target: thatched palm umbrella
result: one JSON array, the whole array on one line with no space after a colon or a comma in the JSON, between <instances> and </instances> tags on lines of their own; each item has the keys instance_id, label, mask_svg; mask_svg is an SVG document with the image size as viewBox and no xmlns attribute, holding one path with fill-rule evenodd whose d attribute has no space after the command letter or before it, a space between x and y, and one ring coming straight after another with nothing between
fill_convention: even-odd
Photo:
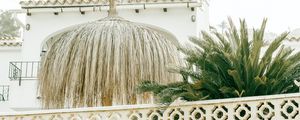
<instances>
[{"instance_id":1,"label":"thatched palm umbrella","mask_svg":"<svg viewBox=\"0 0 300 120\"><path fill-rule=\"evenodd\" d=\"M176 48L177 42L176 38L168 32L153 26L138 23L134 23L121 18L116 15L115 2L111 0L110 5L109 16L100 20L71 27L58 34L51 36L51 39L47 40L47 50L42 59L42 67L39 76L39 81L38 86L42 104L44 108L82 107L105 106L115 104L127 104L146 103L151 101L149 95L138 95L136 91L136 86L143 80L152 80L161 83L170 83L178 80L180 76L167 71L167 65L180 65L181 61Z\"/></svg>"}]
</instances>

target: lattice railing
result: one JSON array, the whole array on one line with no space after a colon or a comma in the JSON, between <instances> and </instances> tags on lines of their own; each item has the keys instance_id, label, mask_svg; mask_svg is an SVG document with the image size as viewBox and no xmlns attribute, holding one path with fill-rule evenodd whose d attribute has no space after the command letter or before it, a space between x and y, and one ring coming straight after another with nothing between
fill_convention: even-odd
<instances>
[{"instance_id":1,"label":"lattice railing","mask_svg":"<svg viewBox=\"0 0 300 120\"><path fill-rule=\"evenodd\" d=\"M9 113L4 115L0 113L0 120L13 120L17 119L28 120L261 120L282 120L286 119L293 120L300 120L299 109L300 100L300 96L299 92L294 94L275 95L269 96L247 97L241 98L229 99L211 100L191 102L186 102L178 100L173 103L169 106L159 105L146 105L116 106L108 107L86 108L69 109L53 110L45 110L28 112L18 113Z\"/></svg>"},{"instance_id":2,"label":"lattice railing","mask_svg":"<svg viewBox=\"0 0 300 120\"><path fill-rule=\"evenodd\" d=\"M13 61L15 62L10 62L9 67L9 76L10 80L17 80L19 81L19 85L21 85L21 81L24 80L37 80L37 76L39 71L40 66L40 62L38 61Z\"/></svg>"}]
</instances>

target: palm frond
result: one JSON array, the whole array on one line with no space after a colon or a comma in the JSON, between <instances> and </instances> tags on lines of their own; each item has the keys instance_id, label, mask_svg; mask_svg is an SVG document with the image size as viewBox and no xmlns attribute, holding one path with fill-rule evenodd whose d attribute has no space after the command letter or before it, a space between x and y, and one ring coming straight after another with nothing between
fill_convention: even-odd
<instances>
[{"instance_id":1,"label":"palm frond","mask_svg":"<svg viewBox=\"0 0 300 120\"><path fill-rule=\"evenodd\" d=\"M291 49L282 45L282 42L288 34L287 32L283 33L272 41L270 45L267 48L265 53L261 53L264 46L264 32L266 27L267 19L264 19L259 29L253 29L253 34L249 35L247 26L245 20L240 20L240 26L239 30L230 18L228 19L230 27L224 34L214 31L212 33L202 32L202 38L196 38L194 37L190 39L193 44L194 42L194 48L189 47L179 49L186 55L186 59L189 66L194 66L193 69L189 68L182 68L177 72L183 76L186 76L191 79L176 85L167 84L159 94L163 102L169 102L179 97L183 98L190 101L197 100L201 100L201 98L209 99L213 99L237 97L263 95L277 94L297 92L297 88L292 81L300 78L300 52L296 53Z\"/></svg>"}]
</instances>

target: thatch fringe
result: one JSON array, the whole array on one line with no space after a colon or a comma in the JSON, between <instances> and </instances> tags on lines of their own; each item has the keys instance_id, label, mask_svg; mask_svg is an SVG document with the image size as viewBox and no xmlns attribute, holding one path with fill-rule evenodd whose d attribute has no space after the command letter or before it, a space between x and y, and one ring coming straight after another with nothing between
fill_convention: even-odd
<instances>
[{"instance_id":1,"label":"thatch fringe","mask_svg":"<svg viewBox=\"0 0 300 120\"><path fill-rule=\"evenodd\" d=\"M174 73L169 73L167 69L168 65L180 65L181 61L177 49L174 44L177 39L169 39L174 37L166 32L155 31L156 28L152 28L143 24L133 23L117 17L109 17L101 20L77 26L58 34L54 36L47 42L48 46L47 51L42 59L42 67L39 76L39 81L38 86L41 99L44 108L84 107L101 106L116 104L126 104L147 103L151 102L151 95L137 95L136 86L143 80L152 80L164 84L179 80L180 76Z\"/></svg>"}]
</instances>

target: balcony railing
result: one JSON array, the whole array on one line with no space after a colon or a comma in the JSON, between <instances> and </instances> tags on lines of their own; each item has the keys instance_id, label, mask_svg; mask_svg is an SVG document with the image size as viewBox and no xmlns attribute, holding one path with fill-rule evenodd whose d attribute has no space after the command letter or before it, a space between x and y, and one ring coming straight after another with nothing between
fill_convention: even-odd
<instances>
[{"instance_id":1,"label":"balcony railing","mask_svg":"<svg viewBox=\"0 0 300 120\"><path fill-rule=\"evenodd\" d=\"M248 97L240 98L228 99L210 100L191 102L187 102L179 100L176 101L169 106L161 105L134 105L118 106L106 107L84 108L69 109L51 110L45 110L25 112L15 113L0 113L0 119L9 120L17 119L32 120L37 120L35 119L44 120L113 120L286 120L284 119L293 120L300 120L300 93L296 93L292 94L288 94L265 96Z\"/></svg>"},{"instance_id":2,"label":"balcony railing","mask_svg":"<svg viewBox=\"0 0 300 120\"><path fill-rule=\"evenodd\" d=\"M0 85L0 102L3 101L8 101L9 95L9 86L7 85Z\"/></svg>"},{"instance_id":3,"label":"balcony railing","mask_svg":"<svg viewBox=\"0 0 300 120\"><path fill-rule=\"evenodd\" d=\"M17 80L19 81L19 85L21 85L22 80L35 80L37 79L37 75L40 67L40 62L38 61L17 61L13 62L10 62L9 65L9 76L10 80L15 81L13 80Z\"/></svg>"}]
</instances>

